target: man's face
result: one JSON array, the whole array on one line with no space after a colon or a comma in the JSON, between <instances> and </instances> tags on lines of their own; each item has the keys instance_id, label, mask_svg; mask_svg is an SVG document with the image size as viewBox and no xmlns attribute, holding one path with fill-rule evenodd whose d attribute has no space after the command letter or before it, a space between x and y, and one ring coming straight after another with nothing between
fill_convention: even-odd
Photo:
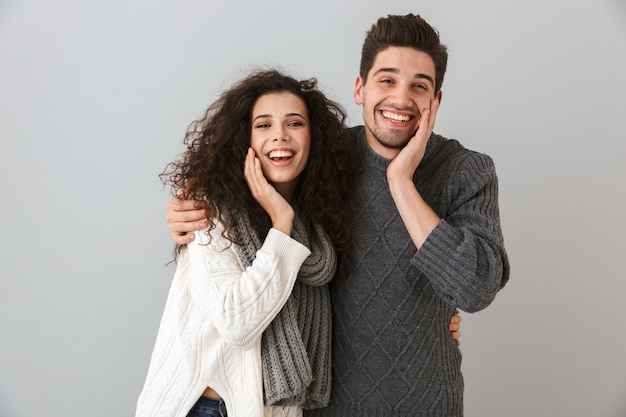
<instances>
[{"instance_id":1,"label":"man's face","mask_svg":"<svg viewBox=\"0 0 626 417\"><path fill-rule=\"evenodd\" d=\"M430 103L435 97L435 67L432 58L426 53L407 47L390 47L378 53L366 82L359 76L356 81L354 93L355 103L363 106L363 116L366 129L366 137L369 145L376 153L389 159L393 159L416 132L422 111L430 107ZM437 92L437 99L441 100L441 92Z\"/></svg>"}]
</instances>

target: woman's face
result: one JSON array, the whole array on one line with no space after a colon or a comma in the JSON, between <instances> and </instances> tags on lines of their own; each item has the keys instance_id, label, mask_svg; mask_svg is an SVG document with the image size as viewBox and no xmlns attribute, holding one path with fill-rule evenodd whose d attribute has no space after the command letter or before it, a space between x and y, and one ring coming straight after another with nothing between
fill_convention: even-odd
<instances>
[{"instance_id":1,"label":"woman's face","mask_svg":"<svg viewBox=\"0 0 626 417\"><path fill-rule=\"evenodd\" d=\"M253 107L252 114L251 146L260 160L263 173L267 180L284 196L293 194L299 177L308 162L310 147L310 133L309 120L305 103L300 97L288 92L267 93L258 98Z\"/></svg>"}]
</instances>

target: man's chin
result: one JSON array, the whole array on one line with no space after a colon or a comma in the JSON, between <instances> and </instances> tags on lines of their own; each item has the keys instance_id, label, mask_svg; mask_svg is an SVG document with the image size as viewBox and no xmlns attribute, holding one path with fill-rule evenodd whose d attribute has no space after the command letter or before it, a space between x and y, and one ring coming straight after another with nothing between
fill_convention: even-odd
<instances>
[{"instance_id":1,"label":"man's chin","mask_svg":"<svg viewBox=\"0 0 626 417\"><path fill-rule=\"evenodd\" d=\"M366 124L366 129L369 130L370 135L375 139L378 144L387 149L398 150L404 148L413 136L415 135L416 129L410 133L408 137L406 131L402 132L403 131L398 130L394 132L385 131L381 133L380 130L373 131Z\"/></svg>"},{"instance_id":2,"label":"man's chin","mask_svg":"<svg viewBox=\"0 0 626 417\"><path fill-rule=\"evenodd\" d=\"M396 138L390 138L382 136L376 136L376 141L384 147L390 149L401 149L405 147L413 136L412 134L410 137L402 139Z\"/></svg>"}]
</instances>

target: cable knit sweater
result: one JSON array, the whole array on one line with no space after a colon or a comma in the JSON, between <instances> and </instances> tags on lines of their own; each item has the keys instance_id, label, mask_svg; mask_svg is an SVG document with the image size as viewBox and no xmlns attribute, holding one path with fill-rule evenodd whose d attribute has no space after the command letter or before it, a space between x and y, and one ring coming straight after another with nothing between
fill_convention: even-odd
<instances>
[{"instance_id":1,"label":"cable knit sweater","mask_svg":"<svg viewBox=\"0 0 626 417\"><path fill-rule=\"evenodd\" d=\"M261 335L289 298L301 265L310 253L309 249L276 229L271 229L251 266L244 270L233 245L221 236L222 228L219 224L211 233L212 239L210 245L205 232L196 232L196 238L181 254L165 307L145 384L138 400L136 417L184 417L209 385L225 399L229 417L299 417L302 413L300 407L268 407L263 405L261 362Z\"/></svg>"},{"instance_id":2,"label":"cable knit sweater","mask_svg":"<svg viewBox=\"0 0 626 417\"><path fill-rule=\"evenodd\" d=\"M333 312L333 379L330 407L304 412L307 417L457 417L463 415L463 381L461 373L461 354L446 328L455 307L471 312L486 308L509 278L509 265L502 238L497 200L497 179L493 162L488 156L465 149L458 142L432 134L425 155L414 175L414 182L422 197L442 219L418 251L412 242L391 197L386 177L386 170L390 161L374 153L365 142L364 127L355 127L359 142L358 156L360 166L355 204L356 214L352 222L353 244L353 269L349 276L336 278L330 283Z\"/></svg>"}]
</instances>

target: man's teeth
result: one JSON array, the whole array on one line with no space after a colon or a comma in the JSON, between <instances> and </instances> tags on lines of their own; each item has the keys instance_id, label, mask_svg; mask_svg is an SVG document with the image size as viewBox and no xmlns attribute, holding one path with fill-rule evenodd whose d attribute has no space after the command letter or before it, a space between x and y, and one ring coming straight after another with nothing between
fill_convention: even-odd
<instances>
[{"instance_id":1,"label":"man's teeth","mask_svg":"<svg viewBox=\"0 0 626 417\"><path fill-rule=\"evenodd\" d=\"M270 159L274 159L289 158L293 156L293 152L289 151L281 150L277 151L273 151L269 152L268 156Z\"/></svg>"},{"instance_id":2,"label":"man's teeth","mask_svg":"<svg viewBox=\"0 0 626 417\"><path fill-rule=\"evenodd\" d=\"M402 115L390 112L383 111L382 114L386 119L389 119L393 121L402 122L406 122L410 120L412 116L406 115Z\"/></svg>"}]
</instances>

